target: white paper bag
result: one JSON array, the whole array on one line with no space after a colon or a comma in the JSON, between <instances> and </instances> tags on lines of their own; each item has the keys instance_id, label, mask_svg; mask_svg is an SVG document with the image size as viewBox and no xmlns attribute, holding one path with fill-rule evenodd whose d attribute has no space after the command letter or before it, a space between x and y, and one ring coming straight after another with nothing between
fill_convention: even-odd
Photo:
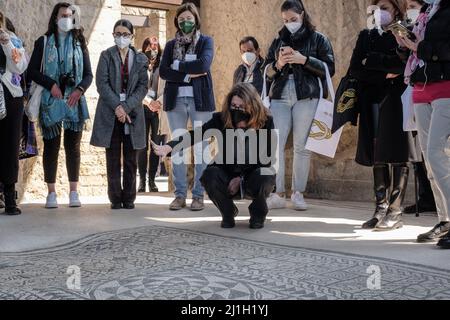
<instances>
[{"instance_id":1,"label":"white paper bag","mask_svg":"<svg viewBox=\"0 0 450 320\"><path fill-rule=\"evenodd\" d=\"M270 98L267 93L267 73L268 69L270 66L270 64L266 66L263 77L263 86L261 98L265 107L269 109L271 104L270 99Z\"/></svg>"},{"instance_id":2,"label":"white paper bag","mask_svg":"<svg viewBox=\"0 0 450 320\"><path fill-rule=\"evenodd\" d=\"M401 98L402 99L403 109L403 130L406 132L413 131L417 131L417 125L415 121L414 109L413 96L413 87L409 86L408 86Z\"/></svg>"},{"instance_id":3,"label":"white paper bag","mask_svg":"<svg viewBox=\"0 0 450 320\"><path fill-rule=\"evenodd\" d=\"M335 94L329 71L327 65L324 63L326 71L327 84L331 101L323 98L323 87L321 79L319 79L320 93L320 97L317 109L306 145L306 149L321 155L333 158L335 157L337 149L343 129L343 127L333 134L331 132L333 121L334 108Z\"/></svg>"}]
</instances>

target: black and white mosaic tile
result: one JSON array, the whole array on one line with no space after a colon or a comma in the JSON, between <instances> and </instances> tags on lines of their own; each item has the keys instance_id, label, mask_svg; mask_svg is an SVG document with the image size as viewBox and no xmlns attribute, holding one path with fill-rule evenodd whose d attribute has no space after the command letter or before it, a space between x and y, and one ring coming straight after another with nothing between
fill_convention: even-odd
<instances>
[{"instance_id":1,"label":"black and white mosaic tile","mask_svg":"<svg viewBox=\"0 0 450 320\"><path fill-rule=\"evenodd\" d=\"M275 245L163 227L145 227L136 229L102 233L60 247L24 253L0 254L0 299L112 299L201 300L205 299L224 300L249 300L351 299L450 299L450 271L369 257ZM367 271L371 267L379 270L381 276L378 289ZM74 274L66 272L75 269L80 269L79 288L73 286Z\"/></svg>"}]
</instances>

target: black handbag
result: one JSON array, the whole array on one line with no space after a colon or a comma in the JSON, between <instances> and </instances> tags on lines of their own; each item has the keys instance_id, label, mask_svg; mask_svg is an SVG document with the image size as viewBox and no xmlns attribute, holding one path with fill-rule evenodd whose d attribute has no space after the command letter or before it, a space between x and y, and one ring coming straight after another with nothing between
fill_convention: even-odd
<instances>
[{"instance_id":1,"label":"black handbag","mask_svg":"<svg viewBox=\"0 0 450 320\"><path fill-rule=\"evenodd\" d=\"M20 141L19 160L23 160L28 159L34 157L38 155L38 149L37 144L36 131L35 126L33 122L29 121L28 117L24 115L23 120L22 133Z\"/></svg>"}]
</instances>

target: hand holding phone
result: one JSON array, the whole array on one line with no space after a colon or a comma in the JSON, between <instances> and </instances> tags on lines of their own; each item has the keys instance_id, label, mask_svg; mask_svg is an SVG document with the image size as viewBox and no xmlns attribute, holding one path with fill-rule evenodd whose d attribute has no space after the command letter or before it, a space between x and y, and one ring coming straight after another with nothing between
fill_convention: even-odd
<instances>
[{"instance_id":1,"label":"hand holding phone","mask_svg":"<svg viewBox=\"0 0 450 320\"><path fill-rule=\"evenodd\" d=\"M280 48L281 55L285 56L287 55L291 55L295 52L294 51L291 47L287 46L284 46Z\"/></svg>"}]
</instances>

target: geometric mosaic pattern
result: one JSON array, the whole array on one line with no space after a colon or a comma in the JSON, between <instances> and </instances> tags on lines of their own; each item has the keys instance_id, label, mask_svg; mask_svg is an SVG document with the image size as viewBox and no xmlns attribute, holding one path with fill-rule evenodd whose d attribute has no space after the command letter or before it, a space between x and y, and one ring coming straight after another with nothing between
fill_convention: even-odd
<instances>
[{"instance_id":1,"label":"geometric mosaic pattern","mask_svg":"<svg viewBox=\"0 0 450 320\"><path fill-rule=\"evenodd\" d=\"M22 253L0 254L0 299L46 299L155 300L292 300L317 299L450 299L450 272L425 266L413 265L402 262L347 254L282 246L163 227L144 227L135 229L102 233L66 245L48 249ZM74 265L81 269L80 290L70 290L67 285L67 268ZM367 282L370 275L366 272L370 266L377 266L381 272L381 287L378 291L368 289Z\"/></svg>"}]
</instances>

